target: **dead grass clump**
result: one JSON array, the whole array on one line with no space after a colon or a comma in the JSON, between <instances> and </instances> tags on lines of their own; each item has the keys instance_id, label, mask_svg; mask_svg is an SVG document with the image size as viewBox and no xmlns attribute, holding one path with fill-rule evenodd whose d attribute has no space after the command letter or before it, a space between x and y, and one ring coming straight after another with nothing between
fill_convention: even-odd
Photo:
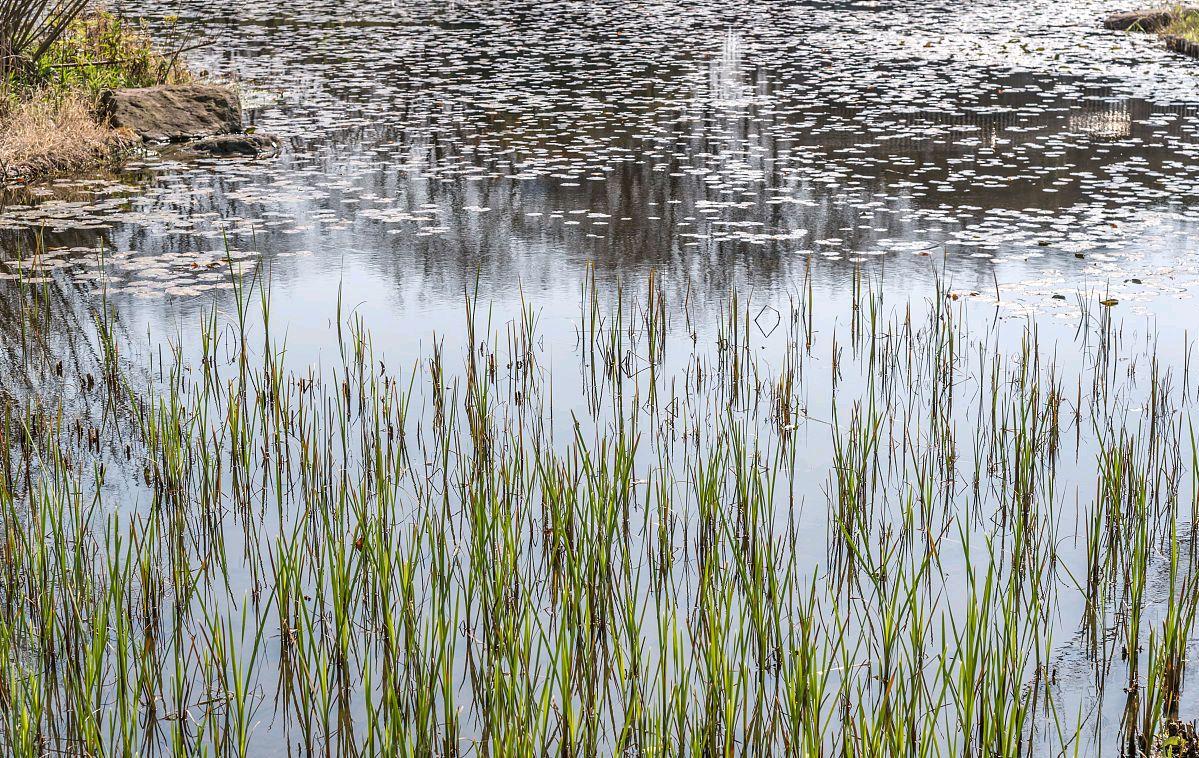
<instances>
[{"instance_id":1,"label":"dead grass clump","mask_svg":"<svg viewBox=\"0 0 1199 758\"><path fill-rule=\"evenodd\" d=\"M0 119L0 183L54 173L81 170L110 160L132 144L130 137L97 121L94 115L92 101L80 94L47 92L16 104Z\"/></svg>"}]
</instances>

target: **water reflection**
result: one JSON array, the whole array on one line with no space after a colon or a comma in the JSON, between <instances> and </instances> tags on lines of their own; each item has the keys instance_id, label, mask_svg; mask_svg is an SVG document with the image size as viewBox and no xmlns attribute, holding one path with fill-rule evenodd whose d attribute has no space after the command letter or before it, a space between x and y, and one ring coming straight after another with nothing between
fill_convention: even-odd
<instances>
[{"instance_id":1,"label":"water reflection","mask_svg":"<svg viewBox=\"0 0 1199 758\"><path fill-rule=\"evenodd\" d=\"M1061 26L1034 28L1040 7L965 14L985 26L963 37L947 26L937 43L919 42L932 25L914 13L838 4L739 8L502 3L372 9L352 24L334 9L310 3L283 17L270 6L196 3L183 15L196 29L224 33L201 65L240 76L256 123L289 138L284 158L264 163L179 162L151 157L108 181L66 181L6 196L0 222L9 259L30 248L35 230L81 280L96 280L95 250L105 249L111 296L190 297L228 286L214 271L228 244L236 259L269 261L277 276L319 283L347 257L359 258L387 282L419 276L425 298L455 298L479 271L497 292L516 293L516 282L569 291L585 265L609 278L667 269L720 293L735 283L784 291L801 270L834 289L854 266L882 267L899 288L930 277L930 258L971 289L993 282L1008 290L1000 300L1038 309L1055 307L1023 285L1046 269L1093 283L1152 266L1183 274L1175 235L1194 224L1195 107L1135 97L1125 51L1103 33ZM1029 59L1000 66L994 55L1015 50ZM946 9L926 3L927 12L945 21Z\"/></svg>"},{"instance_id":2,"label":"water reflection","mask_svg":"<svg viewBox=\"0 0 1199 758\"><path fill-rule=\"evenodd\" d=\"M267 260L279 276L304 278L309 267L326 272L351 255L363 259L387 281L420 274L427 297L456 297L479 270L502 292L519 281L569 287L586 265L614 278L655 268L699 278L716 293L736 284L784 290L800 270L835 288L852 266L883 266L898 287L929 276L931 257L964 282L998 281L1029 308L1054 307L1020 291L1030 275L1050 269L1088 281L1106 280L1139 265L1179 269L1178 244L1157 232L1164 225L1185 230L1194 222L1194 106L1135 97L1148 72L1171 95L1184 86L1166 72L1131 67L1133 41L1059 23L1040 26L1048 6L961 12L928 2L906 10L842 3L728 8L703 5L494 3L362 8L350 23L339 9L310 3L283 14L265 3L231 7L206 2L186 5L184 21L220 40L198 64L240 78L255 122L289 138L284 158L264 163L178 162L152 156L110 180L65 181L6 196L0 222L7 258L31 248L35 229L63 262L107 250L111 296L188 297L227 286L210 272L229 244L235 258ZM1058 16L1085 18L1090 6L1065 4ZM95 265L79 265L78 279L96 280Z\"/></svg>"}]
</instances>

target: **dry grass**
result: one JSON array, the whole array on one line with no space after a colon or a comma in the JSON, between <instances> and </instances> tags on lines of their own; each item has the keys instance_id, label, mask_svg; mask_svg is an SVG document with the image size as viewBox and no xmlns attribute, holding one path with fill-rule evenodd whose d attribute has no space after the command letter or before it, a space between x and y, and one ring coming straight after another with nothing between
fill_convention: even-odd
<instances>
[{"instance_id":1,"label":"dry grass","mask_svg":"<svg viewBox=\"0 0 1199 758\"><path fill-rule=\"evenodd\" d=\"M98 122L90 99L79 93L55 93L45 92L17 104L5 115L0 118L0 183L50 174L84 169L112 159L131 144L129 136Z\"/></svg>"}]
</instances>

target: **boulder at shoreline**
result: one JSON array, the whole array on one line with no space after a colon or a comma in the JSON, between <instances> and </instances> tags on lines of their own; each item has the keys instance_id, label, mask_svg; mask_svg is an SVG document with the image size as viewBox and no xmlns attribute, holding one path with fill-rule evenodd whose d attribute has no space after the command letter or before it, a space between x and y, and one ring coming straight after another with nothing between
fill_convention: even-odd
<instances>
[{"instance_id":1,"label":"boulder at shoreline","mask_svg":"<svg viewBox=\"0 0 1199 758\"><path fill-rule=\"evenodd\" d=\"M182 146L185 151L199 155L216 156L239 156L262 157L271 155L278 151L279 139L272 135L257 133L237 133L216 135L200 139Z\"/></svg>"},{"instance_id":2,"label":"boulder at shoreline","mask_svg":"<svg viewBox=\"0 0 1199 758\"><path fill-rule=\"evenodd\" d=\"M102 96L100 108L102 113L114 128L130 130L146 142L177 142L242 131L241 105L237 95L231 87L212 84L187 84L143 88L110 90Z\"/></svg>"}]
</instances>

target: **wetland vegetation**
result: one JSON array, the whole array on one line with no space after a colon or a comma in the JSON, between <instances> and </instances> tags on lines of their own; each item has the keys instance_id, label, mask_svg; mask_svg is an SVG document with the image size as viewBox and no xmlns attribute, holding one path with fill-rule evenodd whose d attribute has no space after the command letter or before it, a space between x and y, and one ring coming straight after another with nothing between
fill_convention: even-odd
<instances>
[{"instance_id":1,"label":"wetland vegetation","mask_svg":"<svg viewBox=\"0 0 1199 758\"><path fill-rule=\"evenodd\" d=\"M1199 9L1183 8L1177 14L1170 24L1163 29L1164 35L1176 37L1192 45L1199 45Z\"/></svg>"},{"instance_id":2,"label":"wetland vegetation","mask_svg":"<svg viewBox=\"0 0 1199 758\"><path fill-rule=\"evenodd\" d=\"M944 292L892 305L865 275L858 278L838 329L816 329L824 305L804 286L784 313L732 295L717 308L708 340L670 338L707 331L652 278L605 307L593 282L580 290L572 375L547 365L535 307L498 323L475 292L462 301L463 351L436 337L411 365L389 363L360 317L336 313L337 347L330 363L289 371L264 280L235 276L236 319L225 326L214 310L200 316L192 358L181 343L137 345L102 298L83 331L93 336L69 366L51 349L63 310L45 285L29 285L10 317L24 319L8 350L35 402L7 396L4 410L3 597L0 631L5 743L24 756L61 744L88 754L248 754L267 731L294 752L342 754L738 754L1090 754L1102 748L1146 755L1177 728L1199 593L1192 525L1197 511L1192 376L1163 368L1153 335L1129 335L1100 303L1082 303L1073 345L1045 343L1032 324L968 326L962 302ZM1087 702L1120 704L1120 731L1102 735ZM559 403L557 387L576 383L578 404Z\"/></svg>"},{"instance_id":3,"label":"wetland vegetation","mask_svg":"<svg viewBox=\"0 0 1199 758\"><path fill-rule=\"evenodd\" d=\"M146 0L121 17L81 15L11 81L38 81L31 100L188 75L186 66L240 81L248 123L282 135L278 157L215 159L140 153L106 174L69 176L0 193L0 753L16 755L414 755L1187 756L1195 753L1199 490L1193 234L1199 227L1199 79L1150 41L1101 29L1109 3L1074 1L747 4L606 2L347 4ZM163 59L148 42L173 36L223 42ZM99 40L137 40L129 69L72 65L122 56Z\"/></svg>"}]
</instances>

